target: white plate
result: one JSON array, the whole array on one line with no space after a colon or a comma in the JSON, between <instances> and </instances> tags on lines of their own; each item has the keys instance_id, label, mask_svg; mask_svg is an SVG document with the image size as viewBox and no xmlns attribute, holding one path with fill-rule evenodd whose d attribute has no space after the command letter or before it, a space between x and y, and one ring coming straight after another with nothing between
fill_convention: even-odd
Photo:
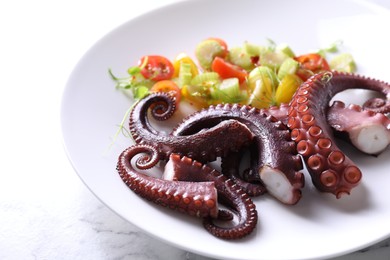
<instances>
[{"instance_id":1,"label":"white plate","mask_svg":"<svg viewBox=\"0 0 390 260\"><path fill-rule=\"evenodd\" d=\"M150 234L178 247L207 256L226 259L308 259L338 256L372 244L390 236L390 181L389 168L390 148L378 157L365 156L355 152L351 148L347 151L362 169L364 176L362 184L352 192L351 196L338 200L332 196L318 192L312 188L309 176L303 191L303 197L297 206L284 206L267 195L255 199L259 215L258 229L251 235L240 241L227 242L213 237L202 228L201 221L160 207L145 201L134 194L122 183L115 169L118 154L132 143L121 135L111 148L112 139L125 112L131 104L128 98L114 89L114 84L107 72L109 67L117 74L125 75L128 67L134 65L142 55L160 54L173 59L179 52L184 51L192 55L196 45L200 40L213 36L225 39L230 46L239 46L245 41L262 44L269 38L278 43L287 42L298 54L327 45L342 38L344 48L354 54L361 73L389 81L388 64L388 48L390 41L387 32L390 23L385 10L361 1L334 0L330 1L283 1L279 0L251 1L202 0L177 3L149 13L128 22L109 33L89 50L74 69L64 92L61 117L65 146L72 164L80 177L95 195L116 213Z\"/></svg>"}]
</instances>

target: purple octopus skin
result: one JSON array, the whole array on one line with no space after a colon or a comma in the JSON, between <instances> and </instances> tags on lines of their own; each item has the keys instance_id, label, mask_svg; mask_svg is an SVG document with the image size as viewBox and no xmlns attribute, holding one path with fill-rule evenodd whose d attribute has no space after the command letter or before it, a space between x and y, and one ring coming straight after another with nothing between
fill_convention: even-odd
<instances>
[{"instance_id":1,"label":"purple octopus skin","mask_svg":"<svg viewBox=\"0 0 390 260\"><path fill-rule=\"evenodd\" d=\"M282 123L287 124L289 110L290 108L289 104L288 104L283 103L278 106L271 106L268 108L263 110L265 114L270 115L281 121Z\"/></svg>"},{"instance_id":2,"label":"purple octopus skin","mask_svg":"<svg viewBox=\"0 0 390 260\"><path fill-rule=\"evenodd\" d=\"M228 227L224 227L214 224L212 216L204 218L204 227L213 235L220 238L229 240L243 238L252 232L255 228L257 223L258 217L255 205L247 194L237 185L230 179L227 178L219 172L199 162L195 161L188 157L181 157L176 154L171 154L170 158L165 167L163 178L171 181L202 182L210 182L214 183L218 194L218 201L236 213L238 219L236 224L232 224ZM201 203L198 199L199 205Z\"/></svg>"},{"instance_id":3,"label":"purple octopus skin","mask_svg":"<svg viewBox=\"0 0 390 260\"><path fill-rule=\"evenodd\" d=\"M236 120L246 125L252 131L255 136L254 142L255 142L258 156L255 161L256 167L256 173L260 178L265 187L269 193L280 201L286 204L296 204L301 197L301 189L304 185L304 177L303 173L299 171L303 168L301 159L296 153L296 147L293 141L291 141L289 131L284 124L277 120L272 116L268 116L261 110L247 106L243 106L236 104L221 105L213 106L195 113L184 119L182 123L177 126L172 133L174 136L182 136L191 135L200 131L211 128L226 120Z\"/></svg>"},{"instance_id":4,"label":"purple octopus skin","mask_svg":"<svg viewBox=\"0 0 390 260\"><path fill-rule=\"evenodd\" d=\"M226 155L229 151L236 151L242 147L248 145L255 136L246 125L234 120L228 120L214 126L210 129L189 135L185 136L180 136L168 135L158 131L152 127L148 119L148 110L151 109L152 116L159 120L165 120L171 116L174 112L176 107L174 97L166 93L153 93L136 103L130 115L130 121L129 125L131 134L136 144L146 144L156 147L162 160L168 160L170 153L177 153L181 155L185 155L194 159L204 162L214 161L218 157Z\"/></svg>"},{"instance_id":5,"label":"purple octopus skin","mask_svg":"<svg viewBox=\"0 0 390 260\"><path fill-rule=\"evenodd\" d=\"M117 170L124 183L134 192L144 198L160 205L191 215L199 217L205 217L218 218L217 191L214 182L210 181L198 182L184 182L165 180L152 177L138 171L133 167L131 161L138 155L143 155L137 159L135 164L138 169L143 170L151 168L157 164L160 160L159 159L157 150L153 147L145 145L136 145L126 149L120 154L117 165Z\"/></svg>"},{"instance_id":6,"label":"purple octopus skin","mask_svg":"<svg viewBox=\"0 0 390 260\"><path fill-rule=\"evenodd\" d=\"M390 119L381 113L376 113L369 110L362 110L362 107L352 104L346 107L344 103L340 101L335 101L329 109L327 116L328 123L338 132L346 132L349 141L358 149L363 152L368 154L377 155L385 150L390 143Z\"/></svg>"},{"instance_id":7,"label":"purple octopus skin","mask_svg":"<svg viewBox=\"0 0 390 260\"><path fill-rule=\"evenodd\" d=\"M363 104L363 108L366 110L370 110L377 113L381 113L383 114L390 113L390 92L389 85L386 83L382 81L379 87L379 90L378 88L372 89L381 93L384 97L382 98L372 98L368 100Z\"/></svg>"},{"instance_id":8,"label":"purple octopus skin","mask_svg":"<svg viewBox=\"0 0 390 260\"><path fill-rule=\"evenodd\" d=\"M238 152L231 152L226 156L221 158L221 172L226 176L231 179L244 190L245 193L252 197L259 196L265 194L267 190L264 184L261 180L256 172L258 166L257 161L254 157L258 158L258 155L256 149L252 149L253 145L248 148L245 148ZM240 174L242 159L245 154L246 150L250 150L251 161L250 159L251 165L247 168Z\"/></svg>"},{"instance_id":9,"label":"purple octopus skin","mask_svg":"<svg viewBox=\"0 0 390 260\"><path fill-rule=\"evenodd\" d=\"M290 104L287 125L291 131L291 137L297 144L297 151L303 157L314 184L321 191L333 193L338 198L345 194L349 194L352 188L358 185L362 177L361 171L336 145L331 127L327 122L326 116L328 111L329 103L336 94L347 89L363 89L374 90L383 94L388 98L389 97L390 85L381 81L376 80L357 75L337 72L325 72L314 75L310 78L297 89ZM387 104L381 108L387 110Z\"/></svg>"}]
</instances>

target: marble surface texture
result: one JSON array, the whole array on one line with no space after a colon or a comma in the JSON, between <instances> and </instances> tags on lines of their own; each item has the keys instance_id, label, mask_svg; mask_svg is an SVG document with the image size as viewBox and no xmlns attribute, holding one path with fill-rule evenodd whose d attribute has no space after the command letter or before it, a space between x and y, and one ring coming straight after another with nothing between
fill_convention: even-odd
<instances>
[{"instance_id":1,"label":"marble surface texture","mask_svg":"<svg viewBox=\"0 0 390 260\"><path fill-rule=\"evenodd\" d=\"M173 0L113 1L70 0L66 1L48 1L42 0L30 1L4 1L0 8L0 72L0 112L1 124L0 133L0 259L128 259L138 259L205 260L209 258L179 249L147 235L136 227L122 219L100 202L80 180L69 163L62 145L59 117L59 111L62 91L68 76L79 59L89 47L109 31L131 18L163 5L176 2ZM339 260L360 259L390 259L390 238L364 249L335 259ZM376 0L377 3L389 6L389 2Z\"/></svg>"}]
</instances>

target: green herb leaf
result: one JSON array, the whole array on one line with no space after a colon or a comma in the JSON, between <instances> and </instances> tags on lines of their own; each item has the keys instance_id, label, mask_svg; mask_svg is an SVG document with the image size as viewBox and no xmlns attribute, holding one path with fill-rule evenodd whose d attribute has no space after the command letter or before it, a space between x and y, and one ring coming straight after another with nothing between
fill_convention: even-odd
<instances>
[{"instance_id":1,"label":"green herb leaf","mask_svg":"<svg viewBox=\"0 0 390 260\"><path fill-rule=\"evenodd\" d=\"M135 99L141 99L148 95L149 93L149 88L145 86L138 86L134 88L133 95Z\"/></svg>"},{"instance_id":2,"label":"green herb leaf","mask_svg":"<svg viewBox=\"0 0 390 260\"><path fill-rule=\"evenodd\" d=\"M128 74L133 75L135 75L141 72L141 68L137 66L133 66L135 67L130 67L128 70Z\"/></svg>"}]
</instances>

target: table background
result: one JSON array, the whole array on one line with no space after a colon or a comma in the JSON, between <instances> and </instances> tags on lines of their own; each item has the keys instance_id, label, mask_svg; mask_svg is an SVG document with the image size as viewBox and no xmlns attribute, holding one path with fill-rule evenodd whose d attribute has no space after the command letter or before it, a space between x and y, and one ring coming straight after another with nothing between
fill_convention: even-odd
<instances>
[{"instance_id":1,"label":"table background","mask_svg":"<svg viewBox=\"0 0 390 260\"><path fill-rule=\"evenodd\" d=\"M18 0L0 4L0 120L0 259L178 259L193 259L204 260L209 259L174 247L145 234L136 227L120 218L97 199L80 180L72 168L63 149L59 117L61 98L68 76L82 55L97 41L109 31L132 18L155 8L175 2L175 0L109 1L78 1L74 0L62 1L31 1ZM340 260L355 259L390 259L390 240L388 239L369 248L336 259ZM371 0L390 9L390 1L382 0Z\"/></svg>"}]
</instances>

